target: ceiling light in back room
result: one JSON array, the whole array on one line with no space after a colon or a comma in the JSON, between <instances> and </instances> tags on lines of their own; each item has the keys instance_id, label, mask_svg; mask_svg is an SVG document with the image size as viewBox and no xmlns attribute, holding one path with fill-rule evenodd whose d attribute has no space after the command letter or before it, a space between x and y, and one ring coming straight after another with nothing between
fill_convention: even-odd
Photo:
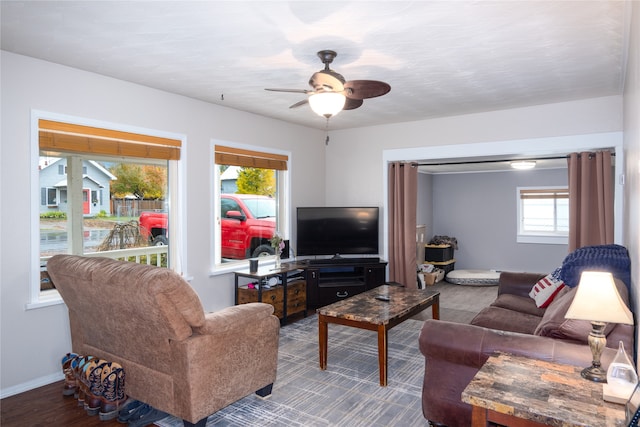
<instances>
[{"instance_id":1,"label":"ceiling light in back room","mask_svg":"<svg viewBox=\"0 0 640 427\"><path fill-rule=\"evenodd\" d=\"M522 170L526 170L535 168L537 162L533 161L514 161L510 163L510 166L515 169Z\"/></svg>"}]
</instances>

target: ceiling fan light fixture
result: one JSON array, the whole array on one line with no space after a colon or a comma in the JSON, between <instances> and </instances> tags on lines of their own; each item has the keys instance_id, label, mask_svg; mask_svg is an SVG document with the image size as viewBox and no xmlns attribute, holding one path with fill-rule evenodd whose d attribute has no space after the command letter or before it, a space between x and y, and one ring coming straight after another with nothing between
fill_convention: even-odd
<instances>
[{"instance_id":1,"label":"ceiling fan light fixture","mask_svg":"<svg viewBox=\"0 0 640 427\"><path fill-rule=\"evenodd\" d=\"M527 170L535 168L537 162L533 161L514 161L510 163L511 168L519 170Z\"/></svg>"},{"instance_id":2,"label":"ceiling fan light fixture","mask_svg":"<svg viewBox=\"0 0 640 427\"><path fill-rule=\"evenodd\" d=\"M308 99L309 104L312 110L317 114L324 117L329 118L339 113L343 108L345 104L346 98L344 94L335 92L322 92L310 95Z\"/></svg>"}]
</instances>

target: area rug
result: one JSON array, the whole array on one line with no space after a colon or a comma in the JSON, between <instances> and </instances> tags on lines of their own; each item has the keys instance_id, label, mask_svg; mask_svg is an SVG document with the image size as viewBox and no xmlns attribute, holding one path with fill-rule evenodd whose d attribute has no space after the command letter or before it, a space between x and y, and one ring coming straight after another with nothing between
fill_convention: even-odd
<instances>
[{"instance_id":1,"label":"area rug","mask_svg":"<svg viewBox=\"0 0 640 427\"><path fill-rule=\"evenodd\" d=\"M321 372L318 361L318 333L317 316L313 315L281 328L277 377L271 397L263 400L252 394L210 416L206 426L347 426L351 427L392 426L426 426L428 422L422 417L421 402L422 383L424 372L424 359L418 348L418 337L422 322L410 319L389 330L388 343L388 387L381 387L378 380L377 333L329 323L328 362L327 370ZM182 427L182 422L173 416L155 423L163 427Z\"/></svg>"}]
</instances>

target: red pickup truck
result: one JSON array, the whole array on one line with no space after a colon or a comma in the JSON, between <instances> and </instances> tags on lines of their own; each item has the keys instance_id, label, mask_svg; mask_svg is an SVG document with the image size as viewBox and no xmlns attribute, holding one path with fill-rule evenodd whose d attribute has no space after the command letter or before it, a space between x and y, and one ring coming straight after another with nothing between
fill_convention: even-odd
<instances>
[{"instance_id":1,"label":"red pickup truck","mask_svg":"<svg viewBox=\"0 0 640 427\"><path fill-rule=\"evenodd\" d=\"M221 205L220 221L222 258L241 259L275 254L274 250L271 246L270 241L276 230L276 200L267 196L243 194L223 194L220 199ZM167 226L167 214L162 212L142 212L139 219L140 233L148 240L150 245L164 245L168 243Z\"/></svg>"}]
</instances>

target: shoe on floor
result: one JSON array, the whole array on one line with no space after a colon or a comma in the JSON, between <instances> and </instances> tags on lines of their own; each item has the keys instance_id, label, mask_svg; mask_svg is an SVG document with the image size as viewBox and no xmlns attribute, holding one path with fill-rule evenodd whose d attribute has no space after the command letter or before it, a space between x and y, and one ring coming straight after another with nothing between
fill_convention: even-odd
<instances>
[{"instance_id":1,"label":"shoe on floor","mask_svg":"<svg viewBox=\"0 0 640 427\"><path fill-rule=\"evenodd\" d=\"M128 427L142 427L147 426L170 415L165 412L159 410L148 405L144 405L140 410L136 411L135 415L129 420Z\"/></svg>"},{"instance_id":2,"label":"shoe on floor","mask_svg":"<svg viewBox=\"0 0 640 427\"><path fill-rule=\"evenodd\" d=\"M120 423L126 424L133 418L135 418L137 412L147 405L143 402L133 399L131 399L123 405L119 411L117 421Z\"/></svg>"}]
</instances>

